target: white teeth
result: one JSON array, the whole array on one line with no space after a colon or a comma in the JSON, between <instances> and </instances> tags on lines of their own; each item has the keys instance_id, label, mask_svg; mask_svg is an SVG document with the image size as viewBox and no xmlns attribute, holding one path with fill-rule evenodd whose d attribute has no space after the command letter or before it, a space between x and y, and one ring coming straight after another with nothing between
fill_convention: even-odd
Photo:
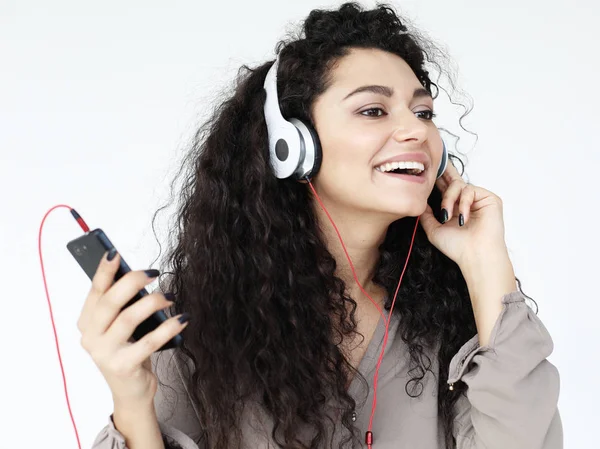
<instances>
[{"instance_id":1,"label":"white teeth","mask_svg":"<svg viewBox=\"0 0 600 449\"><path fill-rule=\"evenodd\" d=\"M376 167L376 170L383 172L387 172L398 169L417 169L421 171L421 172L425 170L424 164L419 162L411 161L400 161L398 162L394 162L383 164L380 166Z\"/></svg>"}]
</instances>

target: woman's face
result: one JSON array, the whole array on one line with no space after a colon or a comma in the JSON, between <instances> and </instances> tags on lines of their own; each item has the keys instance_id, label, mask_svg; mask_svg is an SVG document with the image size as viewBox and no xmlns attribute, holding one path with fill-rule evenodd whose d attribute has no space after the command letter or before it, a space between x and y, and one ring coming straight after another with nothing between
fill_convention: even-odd
<instances>
[{"instance_id":1,"label":"woman's face","mask_svg":"<svg viewBox=\"0 0 600 449\"><path fill-rule=\"evenodd\" d=\"M437 127L431 120L433 100L426 92L412 70L402 58L390 53L373 49L353 49L350 54L339 60L331 74L332 84L313 104L313 118L323 151L322 165L313 182L320 196L329 204L346 213L353 213L387 215L386 219L394 220L406 216L418 216L425 211L427 199L433 188L442 154L442 142ZM419 182L413 177L382 172L377 169L386 161L397 160L408 153L418 153L407 160L425 163L426 170L418 178ZM352 93L359 88L364 88L361 92Z\"/></svg>"}]
</instances>

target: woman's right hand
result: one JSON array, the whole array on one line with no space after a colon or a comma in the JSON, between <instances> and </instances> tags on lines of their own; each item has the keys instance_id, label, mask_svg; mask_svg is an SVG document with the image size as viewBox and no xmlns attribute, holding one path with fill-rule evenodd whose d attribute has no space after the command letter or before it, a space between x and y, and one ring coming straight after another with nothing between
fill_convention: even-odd
<instances>
[{"instance_id":1,"label":"woman's right hand","mask_svg":"<svg viewBox=\"0 0 600 449\"><path fill-rule=\"evenodd\" d=\"M153 293L143 297L122 311L121 310L137 293L158 276L158 272L154 270L128 272L115 283L114 278L119 266L119 253L109 262L107 252L100 263L92 281L92 286L83 306L77 325L81 333L81 345L91 356L107 382L112 392L114 402L125 407L132 407L151 404L157 389L157 381L151 367L150 356L185 328L189 322L180 323L179 319L180 315L170 318L155 329L136 342L132 341L131 337L136 327L153 313L173 304L160 293Z\"/></svg>"}]
</instances>

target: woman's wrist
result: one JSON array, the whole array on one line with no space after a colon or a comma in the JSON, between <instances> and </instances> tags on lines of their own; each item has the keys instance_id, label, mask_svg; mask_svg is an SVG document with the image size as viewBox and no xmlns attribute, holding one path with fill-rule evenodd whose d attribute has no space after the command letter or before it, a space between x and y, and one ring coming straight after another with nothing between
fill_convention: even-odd
<instances>
[{"instance_id":1,"label":"woman's wrist","mask_svg":"<svg viewBox=\"0 0 600 449\"><path fill-rule=\"evenodd\" d=\"M164 449L163 441L155 410L153 403L127 404L120 404L115 402L113 417L113 421L115 428L125 437L127 449Z\"/></svg>"},{"instance_id":2,"label":"woman's wrist","mask_svg":"<svg viewBox=\"0 0 600 449\"><path fill-rule=\"evenodd\" d=\"M498 248L496 249L482 252L480 256L471 258L469 264L462 266L461 269L467 285L472 305L481 347L488 345L491 332L502 309L502 300L503 296L517 289L514 270L506 248Z\"/></svg>"}]
</instances>

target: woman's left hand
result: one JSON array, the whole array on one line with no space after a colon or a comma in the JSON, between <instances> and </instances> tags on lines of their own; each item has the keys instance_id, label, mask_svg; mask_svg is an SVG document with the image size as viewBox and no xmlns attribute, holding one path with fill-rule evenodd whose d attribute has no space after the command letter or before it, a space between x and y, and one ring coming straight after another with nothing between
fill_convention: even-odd
<instances>
[{"instance_id":1,"label":"woman's left hand","mask_svg":"<svg viewBox=\"0 0 600 449\"><path fill-rule=\"evenodd\" d=\"M441 207L446 209L448 213L448 220L442 224L436 219L429 204L426 210L420 217L420 222L430 242L444 254L458 264L461 268L469 263L475 263L488 255L490 251L506 251L504 232L503 209L502 201L498 196L487 190L465 182L450 159L444 174L435 182L442 194L442 202ZM464 225L460 227L459 220L459 213L464 217Z\"/></svg>"}]
</instances>

